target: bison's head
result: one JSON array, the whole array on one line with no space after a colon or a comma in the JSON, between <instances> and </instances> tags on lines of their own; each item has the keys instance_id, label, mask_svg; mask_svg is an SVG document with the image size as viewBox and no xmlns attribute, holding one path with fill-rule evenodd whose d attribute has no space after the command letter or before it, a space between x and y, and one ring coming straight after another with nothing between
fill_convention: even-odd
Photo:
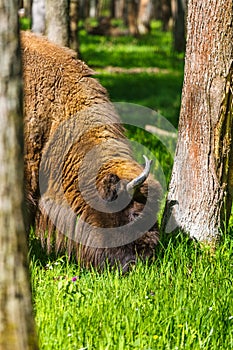
<instances>
[{"instance_id":1,"label":"bison's head","mask_svg":"<svg viewBox=\"0 0 233 350\"><path fill-rule=\"evenodd\" d=\"M91 265L98 266L103 266L107 261L110 265L119 264L125 272L131 263L135 263L138 257L143 259L153 257L155 247L158 241L158 228L156 215L158 211L160 195L160 185L149 175L151 162L144 156L146 162L144 169L138 164L132 160L110 161L101 168L94 184L94 192L84 187L85 209L80 214L76 232L79 238L74 239L80 241L80 234L83 246L81 256L89 256Z\"/></svg>"},{"instance_id":2,"label":"bison's head","mask_svg":"<svg viewBox=\"0 0 233 350\"><path fill-rule=\"evenodd\" d=\"M138 257L144 258L153 256L155 246L158 240L157 215L161 191L160 184L149 175L151 163L144 155L145 165L141 167L132 157L131 150L119 123L103 124L87 128L86 132L75 135L75 141L70 142L70 147L65 144L72 138L67 134L78 126L74 121L74 127L70 128L71 120L69 126L61 128L59 132L54 137L54 142L50 144L45 153L41 163L41 177L40 186L42 194L40 202L40 209L42 213L41 220L50 226L48 230L49 234L56 230L56 247L59 251L63 245L70 253L74 252L78 260L86 266L92 265L96 267L103 267L107 261L111 265L119 264L125 272L131 263L135 263ZM86 114L82 125L86 126ZM39 223L37 227L45 227ZM65 146L65 152L61 152Z\"/></svg>"}]
</instances>

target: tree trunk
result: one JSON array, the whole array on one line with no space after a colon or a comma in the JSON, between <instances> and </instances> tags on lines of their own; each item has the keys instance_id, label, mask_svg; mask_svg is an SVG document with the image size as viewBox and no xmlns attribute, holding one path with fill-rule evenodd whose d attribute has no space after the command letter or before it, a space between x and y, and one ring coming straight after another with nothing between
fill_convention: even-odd
<instances>
[{"instance_id":1,"label":"tree trunk","mask_svg":"<svg viewBox=\"0 0 233 350\"><path fill-rule=\"evenodd\" d=\"M24 9L25 9L25 15L26 17L31 19L32 17L32 0L22 0Z\"/></svg>"},{"instance_id":2,"label":"tree trunk","mask_svg":"<svg viewBox=\"0 0 233 350\"><path fill-rule=\"evenodd\" d=\"M79 51L78 34L78 22L79 18L78 14L79 8L79 1L77 0L70 0L69 17L70 21L70 27L69 44L70 48L77 52Z\"/></svg>"},{"instance_id":3,"label":"tree trunk","mask_svg":"<svg viewBox=\"0 0 233 350\"><path fill-rule=\"evenodd\" d=\"M125 0L115 0L115 17L118 18L122 18L120 19L124 18L124 12L125 4Z\"/></svg>"},{"instance_id":4,"label":"tree trunk","mask_svg":"<svg viewBox=\"0 0 233 350\"><path fill-rule=\"evenodd\" d=\"M139 4L138 17L137 23L138 29L139 34L144 35L149 33L150 31L150 22L152 10L152 1L150 0L140 0Z\"/></svg>"},{"instance_id":5,"label":"tree trunk","mask_svg":"<svg viewBox=\"0 0 233 350\"><path fill-rule=\"evenodd\" d=\"M115 4L115 0L110 0L110 17L114 19L116 17L115 10L116 5Z\"/></svg>"},{"instance_id":6,"label":"tree trunk","mask_svg":"<svg viewBox=\"0 0 233 350\"><path fill-rule=\"evenodd\" d=\"M171 8L171 0L161 0L161 11L162 29L164 31L168 31L169 29L169 23L171 19L172 15Z\"/></svg>"},{"instance_id":7,"label":"tree trunk","mask_svg":"<svg viewBox=\"0 0 233 350\"><path fill-rule=\"evenodd\" d=\"M86 19L88 17L89 11L89 1L85 0L78 0L79 12L79 18L82 19Z\"/></svg>"},{"instance_id":8,"label":"tree trunk","mask_svg":"<svg viewBox=\"0 0 233 350\"><path fill-rule=\"evenodd\" d=\"M173 47L175 51L180 52L184 52L185 50L185 42L186 44L185 33L186 13L186 1L188 0L173 0L171 1L171 5L173 24Z\"/></svg>"},{"instance_id":9,"label":"tree trunk","mask_svg":"<svg viewBox=\"0 0 233 350\"><path fill-rule=\"evenodd\" d=\"M214 243L219 237L219 229L228 218L231 209L233 192L233 119L232 90L233 68L232 63L233 41L232 19L233 13L232 0L190 0L188 7L187 46L185 64L185 74L180 115L178 143L164 218L167 233L177 227L188 233L197 240Z\"/></svg>"},{"instance_id":10,"label":"tree trunk","mask_svg":"<svg viewBox=\"0 0 233 350\"><path fill-rule=\"evenodd\" d=\"M18 1L0 0L0 55L1 59L0 82L0 116L1 120L0 137L0 225L0 350L26 350L38 348L35 341L34 322L32 312L31 296L29 283L25 227L23 217L23 207L25 207L23 192L23 131L21 65L18 34L18 21L17 17Z\"/></svg>"},{"instance_id":11,"label":"tree trunk","mask_svg":"<svg viewBox=\"0 0 233 350\"><path fill-rule=\"evenodd\" d=\"M138 8L136 0L127 0L127 15L129 31L131 35L136 36L138 35L137 19L138 13Z\"/></svg>"},{"instance_id":12,"label":"tree trunk","mask_svg":"<svg viewBox=\"0 0 233 350\"><path fill-rule=\"evenodd\" d=\"M98 2L97 4L96 0L90 0L90 9L89 16L92 18L97 18L98 16L98 8L97 10Z\"/></svg>"},{"instance_id":13,"label":"tree trunk","mask_svg":"<svg viewBox=\"0 0 233 350\"><path fill-rule=\"evenodd\" d=\"M45 0L33 0L32 5L32 32L39 34L45 34Z\"/></svg>"},{"instance_id":14,"label":"tree trunk","mask_svg":"<svg viewBox=\"0 0 233 350\"><path fill-rule=\"evenodd\" d=\"M55 2L52 0L45 0L45 10L46 30L46 34L49 40L59 45L64 46L69 46L69 0L58 0Z\"/></svg>"}]
</instances>

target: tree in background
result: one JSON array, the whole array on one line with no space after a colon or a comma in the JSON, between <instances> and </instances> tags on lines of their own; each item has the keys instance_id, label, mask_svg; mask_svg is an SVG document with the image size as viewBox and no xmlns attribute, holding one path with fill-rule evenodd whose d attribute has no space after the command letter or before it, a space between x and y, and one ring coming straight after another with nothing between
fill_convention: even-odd
<instances>
[{"instance_id":1,"label":"tree in background","mask_svg":"<svg viewBox=\"0 0 233 350\"><path fill-rule=\"evenodd\" d=\"M23 191L23 123L22 100L22 81L20 51L19 46L18 23L17 13L18 7L18 1L8 1L0 0L0 55L1 59L0 82L0 116L1 120L0 137L0 162L1 166L0 177L0 290L0 350L25 350L38 349L35 335L28 270L26 236L23 214L23 209L25 205Z\"/></svg>"},{"instance_id":2,"label":"tree in background","mask_svg":"<svg viewBox=\"0 0 233 350\"><path fill-rule=\"evenodd\" d=\"M32 3L32 32L39 34L45 34L45 0L33 0Z\"/></svg>"},{"instance_id":3,"label":"tree in background","mask_svg":"<svg viewBox=\"0 0 233 350\"><path fill-rule=\"evenodd\" d=\"M152 9L152 1L150 0L140 0L139 5L138 13L137 18L137 25L139 34L143 35L149 33L150 31L150 24Z\"/></svg>"},{"instance_id":4,"label":"tree in background","mask_svg":"<svg viewBox=\"0 0 233 350\"><path fill-rule=\"evenodd\" d=\"M39 34L46 34L50 40L54 42L63 46L67 46L71 48L77 52L79 51L78 38L79 5L79 0L65 0L58 2L54 3L53 1L41 0L32 0L32 32Z\"/></svg>"},{"instance_id":5,"label":"tree in background","mask_svg":"<svg viewBox=\"0 0 233 350\"><path fill-rule=\"evenodd\" d=\"M138 5L137 0L127 0L127 7L126 5L127 13L127 25L128 23L129 32L131 35L136 36L139 34L138 29L137 23L138 13Z\"/></svg>"},{"instance_id":6,"label":"tree in background","mask_svg":"<svg viewBox=\"0 0 233 350\"><path fill-rule=\"evenodd\" d=\"M78 23L79 19L95 18L99 20L99 25L93 30L89 28L88 32L93 34L108 35L119 35L130 34L134 36L147 34L150 30L150 23L152 19L158 19L162 21L162 26L164 31L169 31L172 27L174 50L180 52L185 51L185 44L186 40L185 36L186 32L185 26L186 22L186 6L187 0L90 0L60 0L56 2L49 0L19 0L20 9L23 5L26 17L30 17L31 1L32 3L32 31L36 33L47 34L49 38L55 42L68 46L78 52ZM123 31L112 28L110 19L116 19L123 19L123 20L128 29ZM45 8L45 1L47 1L47 11Z\"/></svg>"},{"instance_id":7,"label":"tree in background","mask_svg":"<svg viewBox=\"0 0 233 350\"><path fill-rule=\"evenodd\" d=\"M123 18L124 14L125 2L124 0L112 0L112 2L111 6L112 10L111 13L113 14L112 18L118 18L116 19Z\"/></svg>"},{"instance_id":8,"label":"tree in background","mask_svg":"<svg viewBox=\"0 0 233 350\"><path fill-rule=\"evenodd\" d=\"M69 47L75 51L78 52L79 50L78 35L78 31L79 11L79 1L77 0L70 0L69 15Z\"/></svg>"},{"instance_id":9,"label":"tree in background","mask_svg":"<svg viewBox=\"0 0 233 350\"><path fill-rule=\"evenodd\" d=\"M45 0L45 21L46 35L50 41L52 41L57 44L63 46L69 46L69 0L58 0L55 2L52 0Z\"/></svg>"},{"instance_id":10,"label":"tree in background","mask_svg":"<svg viewBox=\"0 0 233 350\"><path fill-rule=\"evenodd\" d=\"M163 31L168 31L169 29L169 24L171 20L172 15L171 8L171 0L161 0L160 3L161 8L160 9L160 18L162 22L162 27Z\"/></svg>"},{"instance_id":11,"label":"tree in background","mask_svg":"<svg viewBox=\"0 0 233 350\"><path fill-rule=\"evenodd\" d=\"M188 0L171 0L171 7L173 23L173 46L175 51L180 52L184 52L185 50L186 38L185 31L186 33L186 1Z\"/></svg>"},{"instance_id":12,"label":"tree in background","mask_svg":"<svg viewBox=\"0 0 233 350\"><path fill-rule=\"evenodd\" d=\"M219 237L219 229L228 220L232 206L233 186L233 106L232 98L233 88L233 67L232 63L233 41L232 19L233 15L232 0L205 0L190 0L188 4L187 33L187 45L185 63L185 72L179 126L179 135L176 153L164 219L168 232L177 227L188 233L197 240L214 243Z\"/></svg>"}]
</instances>

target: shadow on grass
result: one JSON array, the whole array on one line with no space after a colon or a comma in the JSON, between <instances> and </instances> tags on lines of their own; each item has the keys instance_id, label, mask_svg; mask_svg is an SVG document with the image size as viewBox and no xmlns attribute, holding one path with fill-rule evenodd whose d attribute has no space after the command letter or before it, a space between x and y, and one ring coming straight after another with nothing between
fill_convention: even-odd
<instances>
[{"instance_id":1,"label":"shadow on grass","mask_svg":"<svg viewBox=\"0 0 233 350\"><path fill-rule=\"evenodd\" d=\"M35 261L39 261L41 265L45 267L49 261L55 261L57 257L57 255L53 252L49 253L42 247L41 242L39 238L35 236L33 232L30 233L29 242L29 257L30 261L32 259Z\"/></svg>"},{"instance_id":2,"label":"shadow on grass","mask_svg":"<svg viewBox=\"0 0 233 350\"><path fill-rule=\"evenodd\" d=\"M28 244L29 248L29 260L36 261L40 262L40 265L46 269L49 264L50 266L51 262L53 262L57 261L59 259L63 259L64 257L64 261L66 261L70 264L78 265L77 264L77 263L74 256L68 257L68 255L65 251L57 253L56 253L55 249L53 245L51 247L51 252L47 252L47 251L46 247L43 247L40 238L35 235L33 228L32 228L29 236L29 240Z\"/></svg>"},{"instance_id":3,"label":"shadow on grass","mask_svg":"<svg viewBox=\"0 0 233 350\"><path fill-rule=\"evenodd\" d=\"M106 73L97 75L98 79L108 92L112 102L127 102L142 105L157 111L166 118L177 128L180 107L181 93L183 78L183 74L179 72L176 73L162 74L150 74L146 73L132 74L110 74Z\"/></svg>"},{"instance_id":4,"label":"shadow on grass","mask_svg":"<svg viewBox=\"0 0 233 350\"><path fill-rule=\"evenodd\" d=\"M147 35L137 37L127 36L128 35L114 37L95 35L89 35L81 26L79 33L80 48L82 57L90 66L99 67L103 67L108 65L118 67L123 67L127 68L134 67L154 67L170 69L182 69L184 55L173 52L172 45L172 32L163 32L161 29L161 23L157 21L152 21L151 25L152 29L151 33Z\"/></svg>"},{"instance_id":5,"label":"shadow on grass","mask_svg":"<svg viewBox=\"0 0 233 350\"><path fill-rule=\"evenodd\" d=\"M99 46L87 47L89 48L81 51L81 56L88 65L94 67L103 68L106 66L122 67L126 68L143 67L155 67L169 69L173 70L178 69L182 66L183 59L180 59L175 56L168 55L164 52L158 49L151 50L151 48L137 47L137 49L128 47L128 50L124 47L115 49L113 44L108 44L108 50L103 50L103 46L106 46L104 41L99 48Z\"/></svg>"}]
</instances>

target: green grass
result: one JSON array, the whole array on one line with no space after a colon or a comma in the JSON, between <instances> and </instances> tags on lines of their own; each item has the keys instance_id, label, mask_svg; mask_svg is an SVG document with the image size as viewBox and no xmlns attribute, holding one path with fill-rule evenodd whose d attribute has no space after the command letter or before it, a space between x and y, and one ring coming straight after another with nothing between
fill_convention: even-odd
<instances>
[{"instance_id":1,"label":"green grass","mask_svg":"<svg viewBox=\"0 0 233 350\"><path fill-rule=\"evenodd\" d=\"M101 36L95 36L87 35L84 30L79 31L81 58L98 72L97 78L107 89L110 97L113 102L129 102L134 103L148 107L159 112L177 127L178 122L182 83L183 81L183 56L172 51L171 46L172 37L170 32L165 33L161 31L160 22L152 22L152 34L137 38L132 38L127 36L112 38ZM128 68L133 68L138 67L142 68L142 72L137 74L117 73L109 73L103 70L106 66L110 66ZM159 69L159 73L149 73L143 72L143 68L148 68L155 67Z\"/></svg>"},{"instance_id":2,"label":"green grass","mask_svg":"<svg viewBox=\"0 0 233 350\"><path fill-rule=\"evenodd\" d=\"M162 32L160 22L152 22L152 30L151 34L142 37L134 38L127 36L111 37L94 35L96 36L87 35L85 30L80 30L79 35L80 45L80 49L82 57L90 66L99 67L111 66L128 68L137 67L155 67L169 69L169 70L182 69L183 63L183 56L172 51L171 44L172 38L170 32Z\"/></svg>"},{"instance_id":3,"label":"green grass","mask_svg":"<svg viewBox=\"0 0 233 350\"><path fill-rule=\"evenodd\" d=\"M178 235L160 243L157 253L157 257L151 266L139 263L131 272L124 276L117 272L106 271L102 274L92 271L81 270L73 263L68 263L65 257L49 262L44 267L37 261L32 261L31 268L33 287L33 296L36 314L36 321L40 338L40 345L42 350L63 349L80 349L117 350L138 349L142 350L151 349L165 349L169 350L182 349L196 350L201 349L233 349L233 290L232 286L233 256L233 241L226 236L213 254L208 248L202 250L199 246L185 238ZM77 277L76 282L72 281L72 277Z\"/></svg>"}]
</instances>

